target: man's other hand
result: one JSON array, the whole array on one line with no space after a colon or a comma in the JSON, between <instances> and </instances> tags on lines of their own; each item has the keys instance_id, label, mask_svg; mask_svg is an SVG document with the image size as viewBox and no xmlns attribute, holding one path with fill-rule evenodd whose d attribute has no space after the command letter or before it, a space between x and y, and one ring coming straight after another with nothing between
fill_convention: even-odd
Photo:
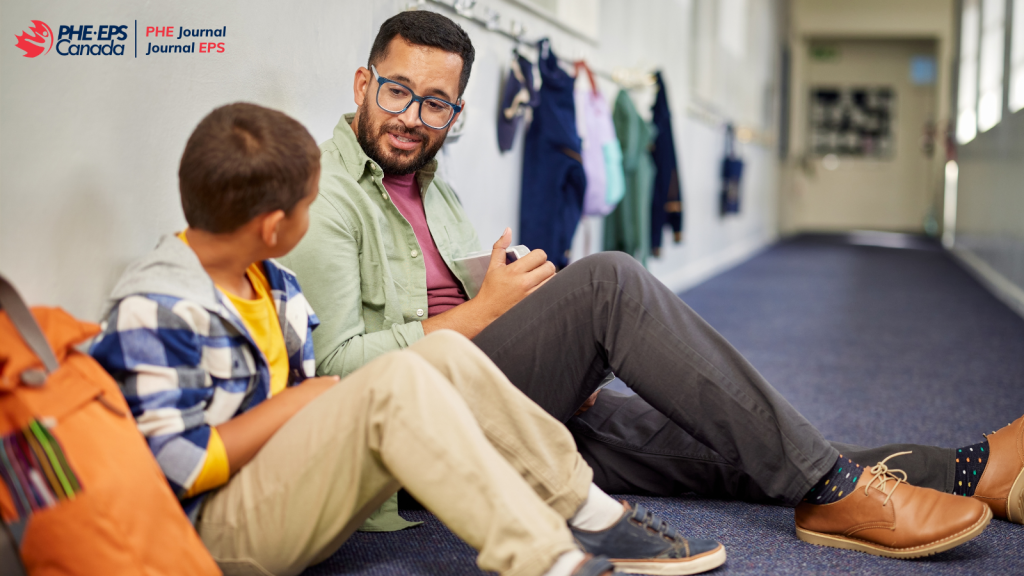
<instances>
[{"instance_id":1,"label":"man's other hand","mask_svg":"<svg viewBox=\"0 0 1024 576\"><path fill-rule=\"evenodd\" d=\"M597 398L598 394L600 390L596 391L590 396L587 399L577 410L574 414L575 417L585 412L595 405Z\"/></svg>"}]
</instances>

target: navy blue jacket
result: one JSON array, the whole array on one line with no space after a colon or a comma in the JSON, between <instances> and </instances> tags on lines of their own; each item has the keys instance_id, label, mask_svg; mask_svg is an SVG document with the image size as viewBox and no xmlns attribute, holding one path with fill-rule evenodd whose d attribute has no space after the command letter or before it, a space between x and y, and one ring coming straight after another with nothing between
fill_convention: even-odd
<instances>
[{"instance_id":1,"label":"navy blue jacket","mask_svg":"<svg viewBox=\"0 0 1024 576\"><path fill-rule=\"evenodd\" d=\"M520 242L531 249L543 249L550 260L560 269L568 264L568 254L576 227L581 217L586 181L581 159L581 142L576 127L575 106L573 93L574 79L559 67L557 58L547 44L547 39L539 43L540 56L538 66L541 76L540 101L533 113L533 119L525 138L520 215Z\"/></svg>"},{"instance_id":2,"label":"navy blue jacket","mask_svg":"<svg viewBox=\"0 0 1024 576\"><path fill-rule=\"evenodd\" d=\"M662 230L667 225L671 226L676 243L682 241L683 215L682 182L678 169L676 151L672 132L671 115L668 104L665 85L660 72L656 72L658 91L652 110L652 121L657 130L652 152L656 170L655 182L652 193L651 228L651 249L655 256L659 255L659 251L662 243Z\"/></svg>"}]
</instances>

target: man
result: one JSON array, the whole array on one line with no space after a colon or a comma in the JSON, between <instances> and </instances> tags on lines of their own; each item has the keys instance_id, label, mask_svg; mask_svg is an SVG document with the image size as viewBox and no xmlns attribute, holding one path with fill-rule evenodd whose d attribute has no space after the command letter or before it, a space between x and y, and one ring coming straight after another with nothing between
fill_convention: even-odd
<instances>
[{"instance_id":1,"label":"man","mask_svg":"<svg viewBox=\"0 0 1024 576\"><path fill-rule=\"evenodd\" d=\"M612 370L638 393L635 397L609 396L571 423L579 449L595 469L597 483L607 489L665 494L687 491L797 506L797 534L802 540L892 557L916 557L951 548L981 533L993 514L1021 522L1024 462L1013 446L1024 434L1024 417L973 449L988 451L987 469L972 469L980 480L968 487L954 486L953 475L968 471L952 450L921 446L889 446L870 450L830 444L728 343L670 291L627 256L614 253L591 256L557 273L540 250L505 266L504 251L511 241L508 229L494 245L491 264L478 296L467 300L452 260L479 249L479 243L454 192L434 177L434 155L466 103L461 100L475 55L467 34L447 18L430 12L405 12L384 22L371 50L367 67L357 70L354 81L355 114L342 117L332 139L322 144L320 195L312 207L310 234L286 260L298 273L323 323L314 340L320 374L345 374L382 353L410 345L433 331L448 328L469 336L518 388L559 420L569 421ZM906 474L887 470L896 461ZM955 489L974 500L951 495Z\"/></svg>"}]
</instances>

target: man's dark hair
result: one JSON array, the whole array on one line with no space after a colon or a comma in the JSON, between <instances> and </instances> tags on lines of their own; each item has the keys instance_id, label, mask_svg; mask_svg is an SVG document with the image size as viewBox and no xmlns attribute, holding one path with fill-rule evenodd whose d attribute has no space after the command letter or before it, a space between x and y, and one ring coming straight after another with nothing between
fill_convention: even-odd
<instances>
[{"instance_id":1,"label":"man's dark hair","mask_svg":"<svg viewBox=\"0 0 1024 576\"><path fill-rule=\"evenodd\" d=\"M276 210L289 212L308 194L310 181L319 168L319 150L311 135L300 123L281 112L248 103L235 103L215 109L198 124L187 142L179 167L179 186L184 213L189 227L214 233L230 233L259 215Z\"/></svg>"},{"instance_id":2,"label":"man's dark hair","mask_svg":"<svg viewBox=\"0 0 1024 576\"><path fill-rule=\"evenodd\" d=\"M462 60L462 68L459 84L459 98L463 94L468 83L472 66L475 58L475 51L468 35L461 27L450 19L440 14L424 10L403 11L385 21L380 28L372 46L367 65L377 65L386 58L389 44L396 36L400 36L411 44L438 48L447 52L458 54Z\"/></svg>"}]
</instances>

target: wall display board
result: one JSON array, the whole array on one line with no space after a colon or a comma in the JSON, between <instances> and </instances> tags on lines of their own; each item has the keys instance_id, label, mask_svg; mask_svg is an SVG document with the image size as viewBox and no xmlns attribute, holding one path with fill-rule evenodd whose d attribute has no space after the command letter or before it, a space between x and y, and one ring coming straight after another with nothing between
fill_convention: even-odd
<instances>
[{"instance_id":1,"label":"wall display board","mask_svg":"<svg viewBox=\"0 0 1024 576\"><path fill-rule=\"evenodd\" d=\"M892 159L894 151L893 130L896 99L895 90L889 86L865 87L812 87L810 91L809 124L809 134L810 148L816 156L830 155L885 159Z\"/></svg>"}]
</instances>

